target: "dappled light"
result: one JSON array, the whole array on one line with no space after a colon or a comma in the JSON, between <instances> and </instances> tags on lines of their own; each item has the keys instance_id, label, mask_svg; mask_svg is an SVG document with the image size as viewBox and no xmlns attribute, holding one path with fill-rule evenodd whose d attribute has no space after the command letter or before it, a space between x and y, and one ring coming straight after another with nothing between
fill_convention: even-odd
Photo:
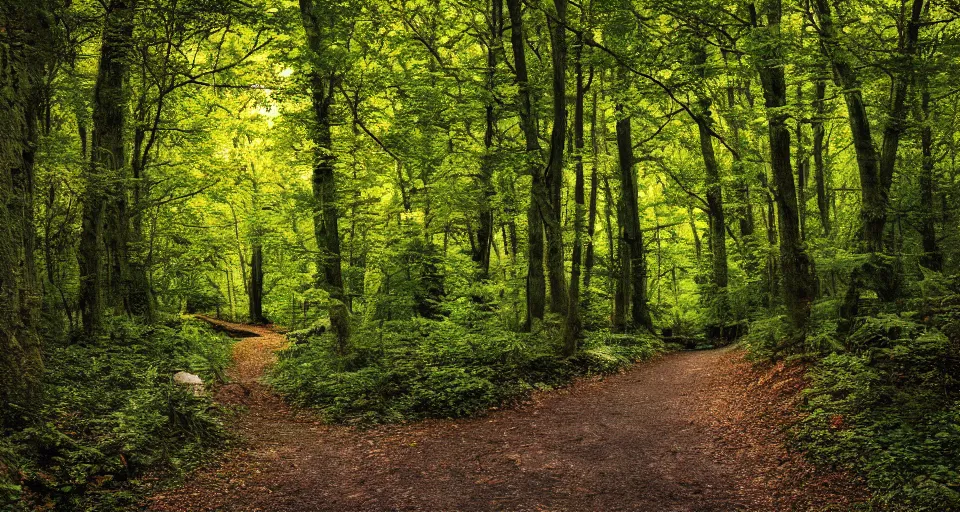
<instances>
[{"instance_id":1,"label":"dappled light","mask_svg":"<svg viewBox=\"0 0 960 512\"><path fill-rule=\"evenodd\" d=\"M84 511L695 510L960 510L960 268L958 152L960 148L960 2L948 0L0 0L0 509Z\"/></svg>"}]
</instances>

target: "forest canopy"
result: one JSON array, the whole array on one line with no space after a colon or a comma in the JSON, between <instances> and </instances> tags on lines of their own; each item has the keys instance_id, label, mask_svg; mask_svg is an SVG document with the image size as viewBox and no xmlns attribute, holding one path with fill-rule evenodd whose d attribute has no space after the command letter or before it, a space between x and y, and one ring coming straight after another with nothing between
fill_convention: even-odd
<instances>
[{"instance_id":1,"label":"forest canopy","mask_svg":"<svg viewBox=\"0 0 960 512\"><path fill-rule=\"evenodd\" d=\"M119 448L70 418L109 413L94 406L84 380L108 377L73 373L86 357L106 357L105 366L132 367L128 390L146 389L180 369L222 379L224 342L185 315L282 326L296 343L282 354L269 382L293 402L318 408L332 421L374 422L473 414L576 375L608 372L670 346L722 346L741 338L758 359L799 358L813 365L808 420L797 430L797 441L826 464L859 467L857 454L904 449L912 462L878 458L862 468L872 486L896 500L935 509L959 504L957 456L960 448L960 299L958 225L960 126L960 3L950 0L402 0L0 0L0 425L20 446L0 444L0 474L29 466L37 488L77 500L74 488L104 474L135 473L76 449L76 443L95 443L99 453L144 454L144 467L170 455L156 447L186 434L205 447L220 443L216 418L197 400L177 405L187 427L131 427L143 444ZM87 469L38 484L51 458L68 456ZM838 414L848 418L858 435L844 436L832 427ZM139 393L144 409L165 411L162 397ZM0 491L21 492L17 477L0 478Z\"/></svg>"}]
</instances>

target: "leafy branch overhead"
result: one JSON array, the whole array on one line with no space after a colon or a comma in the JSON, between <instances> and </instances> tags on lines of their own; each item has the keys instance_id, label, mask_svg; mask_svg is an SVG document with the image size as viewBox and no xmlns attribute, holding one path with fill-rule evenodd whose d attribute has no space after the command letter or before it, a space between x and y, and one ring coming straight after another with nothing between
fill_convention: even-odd
<instances>
[{"instance_id":1,"label":"leafy branch overhead","mask_svg":"<svg viewBox=\"0 0 960 512\"><path fill-rule=\"evenodd\" d=\"M0 465L0 493L66 510L93 507L102 494L132 490L148 465L181 470L185 446L202 451L220 444L223 433L210 396L180 396L169 377L190 374L214 387L229 386L225 342L185 317L197 314L227 324L273 325L269 348L259 347L257 367L286 399L321 410L328 421L373 422L472 415L528 397L532 389L566 384L578 375L613 372L664 349L719 347L741 341L753 358L809 363L810 390L793 434L815 460L857 471L874 490L876 503L912 510L958 509L956 406L960 250L958 196L960 3L934 0L778 0L724 2L693 0L32 0L2 3L0 15L0 375L0 420ZM281 330L296 342L281 351Z\"/></svg>"}]
</instances>

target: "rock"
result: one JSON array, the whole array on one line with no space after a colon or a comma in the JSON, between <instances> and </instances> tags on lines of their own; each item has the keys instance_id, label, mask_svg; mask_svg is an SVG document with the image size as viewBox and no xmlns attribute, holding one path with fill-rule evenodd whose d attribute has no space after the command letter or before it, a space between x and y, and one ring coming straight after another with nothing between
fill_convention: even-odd
<instances>
[{"instance_id":1,"label":"rock","mask_svg":"<svg viewBox=\"0 0 960 512\"><path fill-rule=\"evenodd\" d=\"M203 381L199 376L186 372L181 371L175 374L173 377L174 382L188 389L195 396L203 396L205 393Z\"/></svg>"}]
</instances>

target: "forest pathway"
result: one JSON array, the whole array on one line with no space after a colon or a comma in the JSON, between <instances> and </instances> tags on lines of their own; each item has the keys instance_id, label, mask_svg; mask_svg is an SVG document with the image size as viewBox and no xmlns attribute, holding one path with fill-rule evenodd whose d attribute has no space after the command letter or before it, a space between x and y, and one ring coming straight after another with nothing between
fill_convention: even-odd
<instances>
[{"instance_id":1,"label":"forest pathway","mask_svg":"<svg viewBox=\"0 0 960 512\"><path fill-rule=\"evenodd\" d=\"M308 412L291 410L256 381L286 339L272 330L211 320L235 335L247 335L236 344L232 376L238 384L223 387L216 396L221 402L248 406L230 427L244 439L243 445L192 476L184 487L152 496L146 506L154 511L383 511L406 510L439 511L613 511L846 510L865 497L860 487L844 475L819 472L784 448L780 426L795 414L791 405L802 382L800 369L778 366L756 371L734 349L673 353L605 379L585 379L565 389L536 394L529 404L468 420L433 420L361 431L347 427L324 425Z\"/></svg>"}]
</instances>

